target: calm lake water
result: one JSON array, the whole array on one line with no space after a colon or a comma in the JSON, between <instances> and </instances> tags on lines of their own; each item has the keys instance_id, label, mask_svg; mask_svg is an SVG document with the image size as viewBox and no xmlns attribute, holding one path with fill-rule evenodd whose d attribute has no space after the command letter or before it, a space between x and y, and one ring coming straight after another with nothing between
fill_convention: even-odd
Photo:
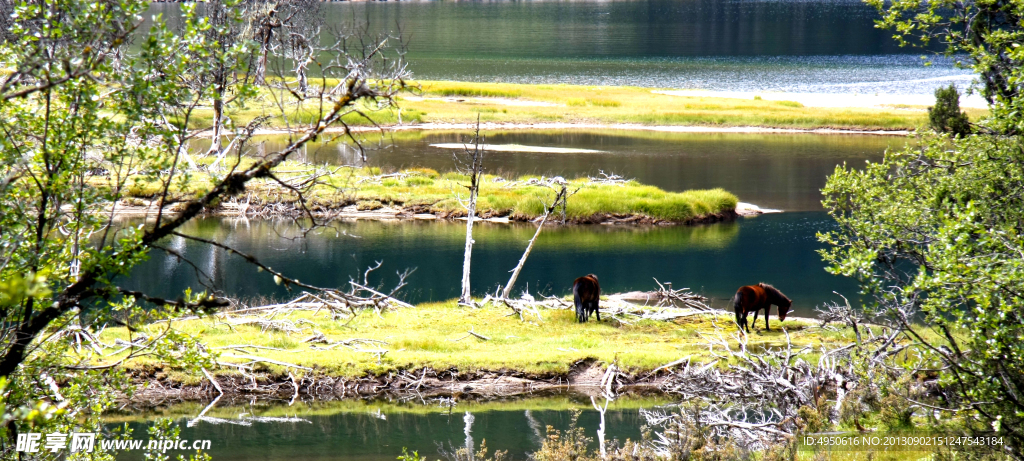
<instances>
[{"instance_id":1,"label":"calm lake water","mask_svg":"<svg viewBox=\"0 0 1024 461\"><path fill-rule=\"evenodd\" d=\"M872 26L877 14L858 0L636 0L632 1L458 1L325 3L324 16L333 24L367 20L376 32L401 30L409 45L410 68L419 79L530 83L562 83L726 90L930 94L938 85L967 83L972 76L942 60L925 67L919 50L897 48L888 33ZM902 144L902 139L866 136L681 134L569 130L553 132L485 132L489 143L596 149L601 153L575 154L492 153L486 158L490 172L574 176L613 173L672 190L721 187L736 193L741 200L787 212L696 227L571 226L545 229L518 282L535 294L568 295L572 278L590 272L598 274L606 292L652 289L655 278L711 296L713 306L723 308L738 286L765 280L791 296L798 315L811 316L816 305L836 299L833 290L854 298L858 288L850 280L829 276L822 268L815 234L834 225L821 210L819 189L837 164L879 159L887 146ZM213 409L209 415L237 421L253 415L298 416L309 422L251 422L249 426L203 422L183 429L182 439L212 438L214 460L394 460L404 446L437 459L437 445L465 446L467 409L474 415L470 433L474 447L486 438L488 448L507 450L517 459L538 448L544 425L567 428L566 404L530 401L505 407L432 409L358 403L266 407L254 406ZM183 231L225 242L306 283L339 288L378 260L384 264L371 280L393 286L397 271L417 267L400 297L413 303L457 297L465 229L460 223L414 222L338 222L298 240L294 222L203 218ZM173 238L167 244L196 262L196 268L156 251L124 284L175 299L186 286L201 289L204 284L230 296L292 297L269 276L218 249ZM476 226L472 284L478 296L505 282L535 228L531 225L484 224ZM396 134L368 153L368 163L390 169L421 166L450 171L451 153L428 145L462 140L463 132ZM608 413L609 438L637 438L641 423L634 404L619 408L615 402ZM351 164L357 153L340 143L311 144L303 159L316 163ZM143 419L172 415L184 424L206 404L140 414ZM154 3L150 10L175 21L179 4ZM590 437L597 427L597 413L588 409L580 418ZM564 395L579 408L589 409L590 401ZM129 424L143 432L145 423L135 419Z\"/></svg>"},{"instance_id":2,"label":"calm lake water","mask_svg":"<svg viewBox=\"0 0 1024 461\"><path fill-rule=\"evenodd\" d=\"M794 300L794 310L810 317L815 307L835 298L834 290L852 297L858 290L852 281L827 274L816 251L821 248L815 236L834 224L820 208L820 188L838 163L858 164L879 159L887 146L903 144L904 138L871 136L675 134L669 133L567 131L550 132L518 131L486 133L488 142L596 149L603 153L569 154L491 153L486 159L489 170L509 173L578 176L604 170L673 190L720 186L737 194L741 200L787 211L717 224L686 227L571 226L546 228L518 280L519 290L528 285L532 294L566 295L575 277L592 272L599 276L605 293L653 289L655 278L708 295L714 307L725 308L737 287L762 281L774 284ZM374 280L389 288L397 281L396 271L417 267L400 297L413 303L451 299L459 295L465 227L458 222L338 222L298 239L299 227L291 221L208 218L190 224L186 232L220 240L304 282L327 287L341 287L376 261L384 261ZM175 238L168 244L197 263L198 269L159 252L133 271L128 284L174 298L186 287L202 288L203 284L229 296L282 298L293 295L243 261L208 246ZM534 224L483 224L475 227L472 279L473 292L480 296L505 283L534 231ZM448 172L452 164L450 151L429 147L430 143L459 141L461 134L424 132L388 139L389 146L367 152L369 163L391 169L421 165ZM354 150L335 143L313 145L303 154L305 160L318 163L350 164L357 157ZM284 140L271 138L266 148L271 149Z\"/></svg>"},{"instance_id":3,"label":"calm lake water","mask_svg":"<svg viewBox=\"0 0 1024 461\"><path fill-rule=\"evenodd\" d=\"M673 191L721 187L737 195L741 201L754 203L762 207L794 211L821 211L820 190L837 164L863 165L866 160L879 161L886 148L901 146L907 141L903 137L851 135L787 134L722 134L597 130L520 130L481 132L487 143L598 150L598 153L523 153L487 152L484 165L488 172L511 176L530 174L568 177L597 176L601 170ZM443 172L453 170L452 150L430 146L439 143L457 143L467 141L467 132L401 132L383 137L379 133L363 134L367 164L388 169L427 167ZM294 159L318 164L358 165L362 162L358 151L346 143L312 143ZM263 148L267 153L284 147L286 139L282 137L266 137ZM205 152L207 141L192 147Z\"/></svg>"},{"instance_id":4,"label":"calm lake water","mask_svg":"<svg viewBox=\"0 0 1024 461\"><path fill-rule=\"evenodd\" d=\"M792 298L798 315L813 316L814 306L836 298L833 289L850 296L856 293L856 286L849 280L828 275L815 251L820 247L814 235L833 225L823 212L795 212L740 219L735 222L687 227L568 226L547 228L541 235L517 283L517 293L529 284L531 294L568 295L573 278L591 272L599 275L604 293L656 289L653 278L708 295L714 307L725 308L738 287L762 281L771 283ZM292 221L225 219L209 218L188 225L183 232L217 240L260 259L264 263L306 283L327 287L346 287L350 277L361 277L362 270L380 260L384 264L370 280L390 288L398 280L394 272L417 267L399 298L414 303L452 299L459 296L465 229L464 224L443 222L335 222L300 239L297 226ZM126 285L173 298L188 286L201 290L203 282L233 297L271 296L278 298L293 296L245 261L205 245L174 237L167 245L191 259L206 276L198 277L196 269L172 256L152 253L150 260L136 268ZM536 227L529 224L481 224L474 226L472 285L475 295L482 296L506 281Z\"/></svg>"},{"instance_id":5,"label":"calm lake water","mask_svg":"<svg viewBox=\"0 0 1024 461\"><path fill-rule=\"evenodd\" d=\"M403 447L416 451L432 460L442 458L438 448L448 451L469 445L477 451L485 440L489 456L496 450L507 450L512 459L522 460L538 449L549 425L561 431L569 427L571 407L582 410L578 423L589 437L595 439L600 416L591 406L589 398L572 394L556 394L524 400L480 403L464 402L451 407L428 400L403 403L384 401L366 401L298 403L291 406L280 402L215 408L206 414L220 420L200 421L188 428L187 423L202 411L205 404L183 404L164 409L108 415L108 422L128 423L138 438L145 438L147 421L161 416L175 419L181 426L181 439L209 439L212 448L209 452L215 460L335 460L392 461L401 454ZM638 399L623 397L610 404L605 416L606 440L638 440L643 422L638 411L639 407L652 408L668 401L667 397ZM258 420L262 418L298 417L304 421L288 422ZM140 459L137 452L119 456L122 460ZM471 421L467 428L467 413Z\"/></svg>"},{"instance_id":6,"label":"calm lake water","mask_svg":"<svg viewBox=\"0 0 1024 461\"><path fill-rule=\"evenodd\" d=\"M972 77L943 60L928 68L920 58L924 51L897 47L888 31L873 28L877 13L859 0L638 0L630 1L419 1L324 3L323 14L332 25L366 21L377 33L401 33L409 45L408 60L417 79L529 83L561 83L731 90L931 94L935 87L953 82L966 85ZM173 20L178 14L177 4L154 3L150 10Z\"/></svg>"}]
</instances>

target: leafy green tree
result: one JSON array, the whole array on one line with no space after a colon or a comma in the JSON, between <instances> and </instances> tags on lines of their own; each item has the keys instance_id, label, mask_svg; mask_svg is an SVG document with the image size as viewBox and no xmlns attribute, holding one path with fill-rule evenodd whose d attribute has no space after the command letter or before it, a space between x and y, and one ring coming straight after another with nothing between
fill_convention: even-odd
<instances>
[{"instance_id":1,"label":"leafy green tree","mask_svg":"<svg viewBox=\"0 0 1024 461\"><path fill-rule=\"evenodd\" d=\"M933 129L938 132L948 132L958 136L965 136L971 133L972 129L967 115L960 110L959 103L960 94L956 87L951 84L950 86L937 88L935 92L936 100L935 106L928 109L930 124Z\"/></svg>"},{"instance_id":2,"label":"leafy green tree","mask_svg":"<svg viewBox=\"0 0 1024 461\"><path fill-rule=\"evenodd\" d=\"M910 377L939 373L940 406L907 400L911 407L951 410L971 431L992 432L1004 437L1009 455L1024 459L1024 327L1021 308L1024 304L1024 140L1020 137L1024 124L1020 43L1024 35L1024 2L962 1L867 0L883 14L878 26L893 29L900 44L942 46L945 54L978 73L981 93L990 103L991 117L978 123L978 135L964 138L945 134L925 134L915 145L888 152L881 163L869 163L863 171L839 166L823 190L825 208L839 225L837 230L819 236L832 247L822 252L831 272L857 278L869 300L866 313L894 328L890 343L900 337L910 340L902 363ZM956 134L960 109L952 104L956 89L937 92L938 101L931 115L941 120L936 124Z\"/></svg>"},{"instance_id":3,"label":"leafy green tree","mask_svg":"<svg viewBox=\"0 0 1024 461\"><path fill-rule=\"evenodd\" d=\"M960 66L969 68L979 75L980 93L989 103L994 117L986 129L1005 134L1018 134L1024 130L1024 101L1021 82L1024 77L1024 47L1024 2L1016 1L966 0L938 0L923 2L916 0L864 0L881 12L881 18L876 22L878 27L893 30L895 39L902 45L929 47L940 46L943 54L952 59Z\"/></svg>"},{"instance_id":4,"label":"leafy green tree","mask_svg":"<svg viewBox=\"0 0 1024 461\"><path fill-rule=\"evenodd\" d=\"M139 31L148 0L32 0L0 3L11 12L0 46L0 189L0 451L0 457L11 459L17 432L31 429L35 432L102 429L96 416L118 395L132 393L131 381L116 367L126 356L115 358L96 350L96 331L107 325L126 325L132 334L126 357L151 353L169 366L194 370L211 365L215 357L194 339L169 327L160 334L142 335L135 326L189 312L206 312L224 305L227 301L204 293L184 293L179 299L163 299L120 287L116 281L154 251L175 254L161 242L171 235L224 248L220 243L185 234L181 227L218 202L244 192L250 180L275 181L274 168L332 125L344 125L342 118L360 110L362 100L370 100L385 108L401 85L404 67L399 59L378 64L390 49L381 42L337 41L337 47L318 49L317 71L324 84L306 98L318 109L297 124L283 111L275 116L294 130L290 144L242 166L241 147L269 116L259 118L231 136L236 158L193 198L175 197L172 190L189 184L192 170L184 164L197 110L217 97L209 85L189 85L196 73L238 68L236 51L252 46L237 42L229 51L208 33L217 26L195 5L183 5L183 28L171 32L159 18L150 31ZM129 188L153 187L150 218L140 225L117 219L117 212ZM305 286L264 265L268 277ZM59 458L60 452L36 454L41 458ZM229 19L233 3L223 2ZM286 91L287 82L278 82L277 91Z\"/></svg>"},{"instance_id":5,"label":"leafy green tree","mask_svg":"<svg viewBox=\"0 0 1024 461\"><path fill-rule=\"evenodd\" d=\"M1024 448L1024 325L1024 169L1024 142L1016 137L974 136L960 139L945 137L924 140L923 145L887 153L883 162L868 164L863 171L840 165L823 188L824 206L840 227L819 237L832 247L822 252L831 272L857 278L871 301L867 312L897 329L901 336L911 339L921 360L905 361L911 373L939 370L945 406L963 416L971 430L993 431L1004 437L1018 459Z\"/></svg>"}]
</instances>

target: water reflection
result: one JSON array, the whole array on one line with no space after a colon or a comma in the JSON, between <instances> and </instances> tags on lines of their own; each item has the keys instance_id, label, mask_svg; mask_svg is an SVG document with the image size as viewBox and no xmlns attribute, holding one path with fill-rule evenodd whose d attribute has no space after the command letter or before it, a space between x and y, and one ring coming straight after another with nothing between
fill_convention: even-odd
<instances>
[{"instance_id":1,"label":"water reflection","mask_svg":"<svg viewBox=\"0 0 1024 461\"><path fill-rule=\"evenodd\" d=\"M591 438L598 425L598 413L590 408L590 400L584 396L561 393L536 398L476 403L463 401L452 408L429 400L403 403L384 400L372 401L300 402L292 406L282 403L255 402L247 405L218 407L207 413L211 420L187 425L207 403L185 403L166 408L109 414L105 419L111 424L127 422L136 434L145 434L146 422L158 417L170 417L178 421L182 428L180 438L189 440L210 439L212 448L209 452L215 460L324 460L331 459L393 461L406 448L436 460L441 444L447 450L470 444L477 450L485 440L490 455L496 450L507 450L512 459L522 460L539 448L548 425L563 431L569 426L570 408L582 409L579 424ZM637 408L650 408L668 401L665 397L635 398L625 396L611 403L605 417L609 438L638 440L643 423Z\"/></svg>"},{"instance_id":2,"label":"water reflection","mask_svg":"<svg viewBox=\"0 0 1024 461\"><path fill-rule=\"evenodd\" d=\"M815 251L820 248L814 234L833 225L823 212L768 215L725 223L688 227L569 226L544 230L518 280L519 290L529 285L531 293L566 295L574 277L591 272L599 275L606 293L654 288L653 278L710 295L713 306L725 308L737 287L761 281L770 282L792 297L797 314L810 316L815 305L834 298L833 289L849 295L857 291L849 280L828 275ZM337 222L297 240L298 228L291 221L223 219L208 218L190 223L184 232L224 242L303 282L326 287L345 287L350 277L361 276L362 270L382 260L384 265L371 280L390 288L397 280L396 272L412 267L417 268L401 298L414 303L455 298L459 293L465 225L445 222ZM221 250L176 238L169 243L193 261L194 267L172 256L154 252L149 260L134 269L126 285L173 298L188 286L198 289L203 281L228 295L286 297L290 294L266 273ZM474 293L481 296L505 282L535 228L531 225L485 224L475 226L472 280Z\"/></svg>"},{"instance_id":3,"label":"water reflection","mask_svg":"<svg viewBox=\"0 0 1024 461\"><path fill-rule=\"evenodd\" d=\"M484 163L488 171L515 176L526 174L573 177L597 175L601 170L673 191L720 187L736 194L742 200L766 207L794 211L820 210L820 189L837 164L861 165L867 160L878 161L887 147L904 145L906 138L863 135L675 133L604 130L521 130L483 132L487 143L600 150L600 153L488 153ZM466 133L454 131L412 131L389 133L383 137L378 133L364 133L362 137L368 164L389 169L425 167L444 172L454 169L450 150L433 147L429 144L463 142ZM321 164L361 164L361 153L343 142L321 142L309 145L296 159ZM254 143L254 150L273 151L284 147L287 137L271 135ZM209 141L198 141L192 149L205 152Z\"/></svg>"}]
</instances>

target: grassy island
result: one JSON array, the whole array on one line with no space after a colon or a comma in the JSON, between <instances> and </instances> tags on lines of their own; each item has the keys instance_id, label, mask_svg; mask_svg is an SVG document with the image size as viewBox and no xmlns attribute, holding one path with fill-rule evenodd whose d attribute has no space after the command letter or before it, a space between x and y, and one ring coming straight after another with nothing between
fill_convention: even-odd
<instances>
[{"instance_id":1,"label":"grassy island","mask_svg":"<svg viewBox=\"0 0 1024 461\"><path fill-rule=\"evenodd\" d=\"M428 214L444 218L463 217L466 213L456 197L460 194L464 195L468 177L457 172L439 173L432 169L418 168L383 174L379 168L316 167L288 161L281 167L276 180L262 179L250 182L244 195L231 204L221 204L219 211L225 213L270 210L265 215L301 212L298 196L284 184L294 184L315 179L315 183L304 190L305 206L314 213L325 216L339 213L374 212L385 208L405 214ZM688 223L730 217L738 204L737 196L721 189L668 192L654 186L640 184L634 181L605 181L587 178L568 179L568 190L575 193L568 200L566 211L567 221L578 223L602 222L611 219L625 219L635 222ZM477 206L478 215L485 218L506 217L511 220L525 221L540 217L556 192L537 176L525 176L513 179L494 175L484 175ZM163 189L159 182L140 177L130 179L122 206L143 207ZM211 184L211 173L194 172L187 183L173 186L173 199L183 201L204 193ZM253 160L242 158L242 166L249 164ZM203 159L204 164L213 159Z\"/></svg>"},{"instance_id":2,"label":"grassy island","mask_svg":"<svg viewBox=\"0 0 1024 461\"><path fill-rule=\"evenodd\" d=\"M603 321L577 324L571 309L542 309L539 316L527 315L521 320L504 307L465 308L452 301L388 310L379 315L372 311L361 311L353 318L333 319L328 310L302 310L274 316L275 326L242 324L230 317L174 321L174 328L198 338L221 355L220 362L245 363L251 355L308 368L314 374L350 378L426 368L437 370L457 369L460 373L488 371L514 372L536 377L566 375L574 363L590 359L606 364L615 363L622 371L635 375L645 373L689 355L695 364L713 361L702 335L720 336L736 347L732 334L737 330L731 315L711 314L691 315L670 320L615 320L606 311ZM794 318L780 323L773 313L770 332L763 331L763 321L749 337L747 348L786 347L785 326L795 347L810 346L815 352L822 346L832 347L853 341L849 330L823 330L814 322ZM107 328L101 341L131 340L125 328ZM304 340L321 332L328 344L359 339L346 346L329 347ZM142 370L161 365L144 357L128 362L126 366ZM286 368L268 362L256 366L275 375L287 374ZM175 375L174 380L199 383L205 377ZM146 326L154 335L167 325L153 324ZM230 375L231 367L221 369ZM467 334L471 330L479 336Z\"/></svg>"}]
</instances>

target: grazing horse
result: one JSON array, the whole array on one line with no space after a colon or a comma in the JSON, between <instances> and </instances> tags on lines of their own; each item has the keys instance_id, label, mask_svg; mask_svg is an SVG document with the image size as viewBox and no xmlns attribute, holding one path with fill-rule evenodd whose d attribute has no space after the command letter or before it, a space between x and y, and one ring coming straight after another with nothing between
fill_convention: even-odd
<instances>
[{"instance_id":1,"label":"grazing horse","mask_svg":"<svg viewBox=\"0 0 1024 461\"><path fill-rule=\"evenodd\" d=\"M750 331L747 322L747 313L754 312L753 320L756 325L758 313L761 309L765 309L766 330L770 331L769 324L770 305L774 304L778 306L779 321L784 321L793 302L771 284L759 283L755 285L739 287L733 299L733 305L736 317L736 321L741 330Z\"/></svg>"},{"instance_id":2,"label":"grazing horse","mask_svg":"<svg viewBox=\"0 0 1024 461\"><path fill-rule=\"evenodd\" d=\"M586 322L589 318L590 314L595 313L598 321L600 321L599 304L600 288L597 276L592 273L574 280L573 290L575 309L577 321L581 323Z\"/></svg>"}]
</instances>

